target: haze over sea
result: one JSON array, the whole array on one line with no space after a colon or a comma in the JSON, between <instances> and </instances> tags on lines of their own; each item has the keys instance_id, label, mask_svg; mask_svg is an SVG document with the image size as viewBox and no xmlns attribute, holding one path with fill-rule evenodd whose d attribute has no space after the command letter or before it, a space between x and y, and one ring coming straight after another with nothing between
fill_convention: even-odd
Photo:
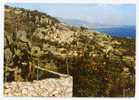
<instances>
[{"instance_id":1,"label":"haze over sea","mask_svg":"<svg viewBox=\"0 0 139 100\"><path fill-rule=\"evenodd\" d=\"M100 28L96 28L95 31L102 32L103 32L112 36L119 37L133 38L137 37L136 36L136 26L121 26L119 27L114 27ZM92 31L94 31L93 29Z\"/></svg>"}]
</instances>

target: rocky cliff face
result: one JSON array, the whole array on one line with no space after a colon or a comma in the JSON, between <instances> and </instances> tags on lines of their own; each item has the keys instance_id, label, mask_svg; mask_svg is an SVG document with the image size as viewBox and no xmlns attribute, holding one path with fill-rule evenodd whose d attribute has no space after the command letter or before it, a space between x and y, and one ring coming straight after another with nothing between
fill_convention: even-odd
<instances>
[{"instance_id":1,"label":"rocky cliff face","mask_svg":"<svg viewBox=\"0 0 139 100\"><path fill-rule=\"evenodd\" d=\"M134 71L135 73L134 64L135 59L134 57L134 49L131 55L127 50L127 46L123 47L124 43L130 42L130 40L119 40L105 34L106 33L92 32L88 31L87 28L81 27L80 28L68 26L53 17L41 12L28 10L19 8L13 8L5 5L5 24L4 45L4 59L5 81L30 81L35 79L37 71L35 66L40 66L44 68L62 73L67 73L73 76L74 82L74 89L73 91L75 96L108 96L112 95L116 96L115 94L111 94L111 90L117 93L118 90L114 90L115 87L112 85L114 82L120 82L119 79L124 79L127 81L132 80L133 84L128 85L128 83L122 83L127 85L125 86L120 86L125 89L129 88L134 88ZM126 78L121 78L123 72L127 78L129 73L133 80ZM86 87L80 83L86 84ZM117 88L120 88L117 83ZM96 91L95 86L98 86ZM41 72L40 73L40 77L42 77ZM95 84L93 86L89 84ZM106 84L104 86L100 84ZM109 89L104 89L107 87Z\"/></svg>"}]
</instances>

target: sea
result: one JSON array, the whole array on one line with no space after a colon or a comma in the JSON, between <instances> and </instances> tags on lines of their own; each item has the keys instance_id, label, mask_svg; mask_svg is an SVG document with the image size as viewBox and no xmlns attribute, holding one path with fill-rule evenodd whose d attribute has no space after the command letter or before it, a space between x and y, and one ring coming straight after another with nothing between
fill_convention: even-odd
<instances>
[{"instance_id":1,"label":"sea","mask_svg":"<svg viewBox=\"0 0 139 100\"><path fill-rule=\"evenodd\" d=\"M105 28L107 27L103 28L96 28L95 31L102 32L103 32L112 36L119 37L133 38L136 38L136 26L123 26L119 27L109 27Z\"/></svg>"}]
</instances>

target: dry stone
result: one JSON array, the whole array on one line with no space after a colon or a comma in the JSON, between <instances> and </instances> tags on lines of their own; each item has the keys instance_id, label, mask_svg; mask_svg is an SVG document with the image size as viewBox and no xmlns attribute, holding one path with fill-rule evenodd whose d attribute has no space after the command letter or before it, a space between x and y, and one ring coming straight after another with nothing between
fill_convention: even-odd
<instances>
[{"instance_id":1,"label":"dry stone","mask_svg":"<svg viewBox=\"0 0 139 100\"><path fill-rule=\"evenodd\" d=\"M48 96L65 97L72 97L73 80L71 76L65 76L67 77L53 78L49 78L42 80L36 80L32 82L5 82L4 85L4 95L7 96Z\"/></svg>"}]
</instances>

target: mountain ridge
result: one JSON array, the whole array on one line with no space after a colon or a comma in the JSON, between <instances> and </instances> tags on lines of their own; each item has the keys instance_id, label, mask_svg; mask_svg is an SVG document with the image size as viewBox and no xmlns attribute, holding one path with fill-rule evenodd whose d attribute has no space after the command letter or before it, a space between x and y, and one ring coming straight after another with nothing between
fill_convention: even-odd
<instances>
[{"instance_id":1,"label":"mountain ridge","mask_svg":"<svg viewBox=\"0 0 139 100\"><path fill-rule=\"evenodd\" d=\"M68 25L77 26L77 27L84 26L90 28L88 29L95 28L112 28L125 27L136 27L136 25L110 25L98 23L91 23L91 22L79 19L71 19L58 17L59 20L64 22L68 24Z\"/></svg>"}]
</instances>

